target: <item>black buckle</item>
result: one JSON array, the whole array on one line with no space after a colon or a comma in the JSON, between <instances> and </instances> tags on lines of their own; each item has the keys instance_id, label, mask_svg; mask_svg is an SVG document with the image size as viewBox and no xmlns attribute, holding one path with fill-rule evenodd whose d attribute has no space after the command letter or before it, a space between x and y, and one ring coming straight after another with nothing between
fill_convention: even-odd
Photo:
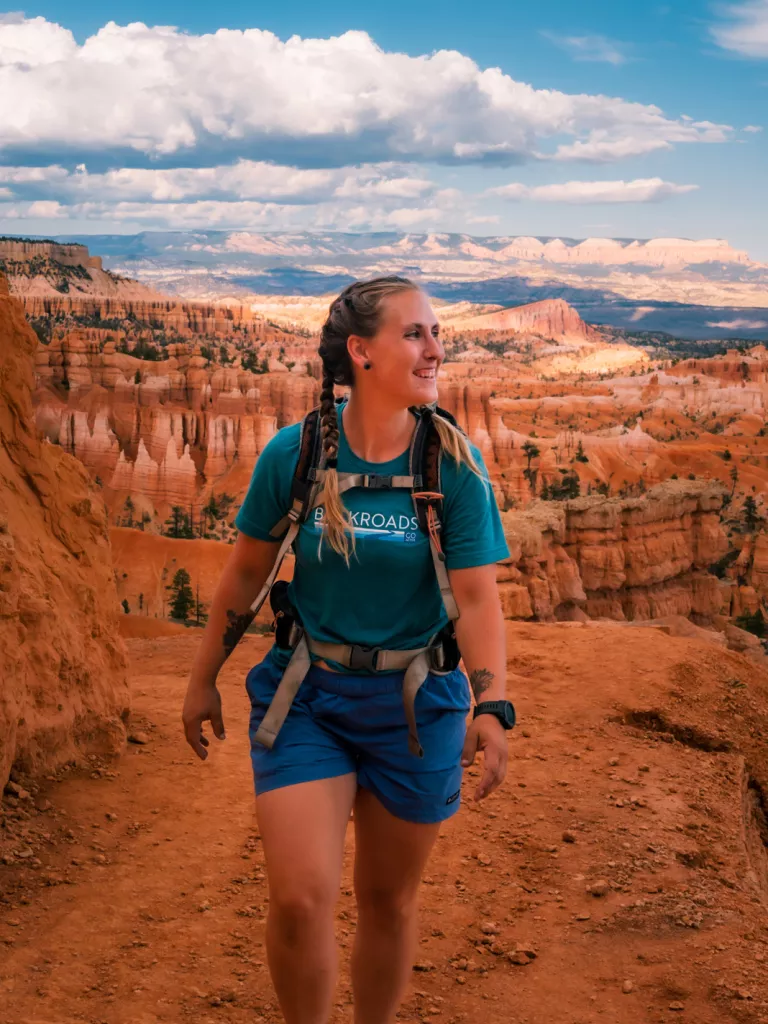
<instances>
[{"instance_id":1,"label":"black buckle","mask_svg":"<svg viewBox=\"0 0 768 1024\"><path fill-rule=\"evenodd\" d=\"M355 645L351 645L349 664L350 669L355 670L368 669L366 670L376 671L377 665L377 659L380 649Z\"/></svg>"},{"instance_id":2,"label":"black buckle","mask_svg":"<svg viewBox=\"0 0 768 1024\"><path fill-rule=\"evenodd\" d=\"M381 475L369 474L367 477L367 483L366 485L368 489L392 489L392 475Z\"/></svg>"}]
</instances>

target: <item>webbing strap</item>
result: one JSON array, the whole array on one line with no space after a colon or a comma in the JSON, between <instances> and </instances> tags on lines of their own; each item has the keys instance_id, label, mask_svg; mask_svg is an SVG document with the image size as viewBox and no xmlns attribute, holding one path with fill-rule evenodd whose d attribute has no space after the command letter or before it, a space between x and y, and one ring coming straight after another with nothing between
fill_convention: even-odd
<instances>
[{"instance_id":1,"label":"webbing strap","mask_svg":"<svg viewBox=\"0 0 768 1024\"><path fill-rule=\"evenodd\" d=\"M359 487L379 490L394 488L411 489L414 485L414 476L398 475L386 477L387 483L385 487L376 482L381 478L375 475L363 474L338 473L338 491L340 495L355 487ZM324 491L320 490L312 498L309 506L310 510L324 503ZM318 484L324 480L326 471L317 471Z\"/></svg>"},{"instance_id":2,"label":"webbing strap","mask_svg":"<svg viewBox=\"0 0 768 1024\"><path fill-rule=\"evenodd\" d=\"M303 635L296 647L277 688L267 711L255 735L255 741L269 749L273 747L276 738L287 716L298 691L309 669L311 661L306 636Z\"/></svg>"},{"instance_id":3,"label":"webbing strap","mask_svg":"<svg viewBox=\"0 0 768 1024\"><path fill-rule=\"evenodd\" d=\"M438 584L447 615L451 621L459 620L460 615L459 610L452 590L443 554L438 547L434 537L430 534L429 539L431 555Z\"/></svg>"},{"instance_id":4,"label":"webbing strap","mask_svg":"<svg viewBox=\"0 0 768 1024\"><path fill-rule=\"evenodd\" d=\"M273 567L264 583L262 588L254 601L250 606L250 610L256 615L265 601L276 578L283 560L298 533L300 525L297 521L291 519L288 531L278 551Z\"/></svg>"},{"instance_id":5,"label":"webbing strap","mask_svg":"<svg viewBox=\"0 0 768 1024\"><path fill-rule=\"evenodd\" d=\"M416 695L427 677L430 667L426 651L422 651L411 662L406 670L403 681L403 700L409 735L408 745L410 752L419 758L423 758L424 752L419 740L417 726L415 708Z\"/></svg>"},{"instance_id":6,"label":"webbing strap","mask_svg":"<svg viewBox=\"0 0 768 1024\"><path fill-rule=\"evenodd\" d=\"M430 645L414 649L398 650L378 650L376 664L376 671L406 669L415 657L429 650ZM317 656L324 659L331 659L348 668L352 668L353 645L339 644L307 638L310 651Z\"/></svg>"},{"instance_id":7,"label":"webbing strap","mask_svg":"<svg viewBox=\"0 0 768 1024\"><path fill-rule=\"evenodd\" d=\"M408 744L410 752L419 758L423 757L423 749L419 741L415 709L416 695L426 679L431 667L428 654L432 646L431 642L426 646L416 649L379 651L376 664L378 669L406 669L403 681L403 701L409 736ZM319 657L332 660L349 667L353 649L351 645L337 644L314 640L310 636L307 640L311 652Z\"/></svg>"}]
</instances>

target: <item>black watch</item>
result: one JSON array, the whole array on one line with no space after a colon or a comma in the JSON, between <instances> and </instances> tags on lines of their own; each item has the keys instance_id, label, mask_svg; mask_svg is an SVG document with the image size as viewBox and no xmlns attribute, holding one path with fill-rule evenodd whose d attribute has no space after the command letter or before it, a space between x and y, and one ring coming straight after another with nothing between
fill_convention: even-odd
<instances>
[{"instance_id":1,"label":"black watch","mask_svg":"<svg viewBox=\"0 0 768 1024\"><path fill-rule=\"evenodd\" d=\"M474 709L473 719L482 714L491 714L495 716L506 730L512 729L516 722L515 708L512 702L507 700L502 700L498 701L486 701L478 703Z\"/></svg>"}]
</instances>

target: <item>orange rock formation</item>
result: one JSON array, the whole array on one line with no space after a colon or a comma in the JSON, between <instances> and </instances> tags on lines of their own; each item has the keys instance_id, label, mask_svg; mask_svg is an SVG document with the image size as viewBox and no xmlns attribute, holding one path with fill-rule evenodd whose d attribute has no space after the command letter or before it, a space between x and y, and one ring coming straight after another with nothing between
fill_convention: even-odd
<instances>
[{"instance_id":1,"label":"orange rock formation","mask_svg":"<svg viewBox=\"0 0 768 1024\"><path fill-rule=\"evenodd\" d=\"M125 652L118 633L118 603L112 574L110 546L104 507L81 464L40 437L35 428L32 402L33 362L37 339L25 322L21 303L10 297L5 279L0 275L0 378L3 400L0 404L0 703L0 789L14 764L26 771L39 771L57 766L80 752L113 752L123 744L128 704Z\"/></svg>"}]
</instances>

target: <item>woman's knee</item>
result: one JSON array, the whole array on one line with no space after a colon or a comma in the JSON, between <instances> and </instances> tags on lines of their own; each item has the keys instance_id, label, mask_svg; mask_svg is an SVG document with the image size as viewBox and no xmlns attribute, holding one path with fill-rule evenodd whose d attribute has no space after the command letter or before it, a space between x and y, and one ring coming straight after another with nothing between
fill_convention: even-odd
<instances>
[{"instance_id":1,"label":"woman's knee","mask_svg":"<svg viewBox=\"0 0 768 1024\"><path fill-rule=\"evenodd\" d=\"M366 884L356 886L356 897L359 914L375 917L381 926L387 925L397 927L407 925L416 915L418 904L418 887L391 886L384 884Z\"/></svg>"},{"instance_id":2,"label":"woman's knee","mask_svg":"<svg viewBox=\"0 0 768 1024\"><path fill-rule=\"evenodd\" d=\"M284 940L291 944L301 941L302 937L313 933L332 922L336 894L325 883L309 883L270 888L270 915L273 925L277 925Z\"/></svg>"}]
</instances>

